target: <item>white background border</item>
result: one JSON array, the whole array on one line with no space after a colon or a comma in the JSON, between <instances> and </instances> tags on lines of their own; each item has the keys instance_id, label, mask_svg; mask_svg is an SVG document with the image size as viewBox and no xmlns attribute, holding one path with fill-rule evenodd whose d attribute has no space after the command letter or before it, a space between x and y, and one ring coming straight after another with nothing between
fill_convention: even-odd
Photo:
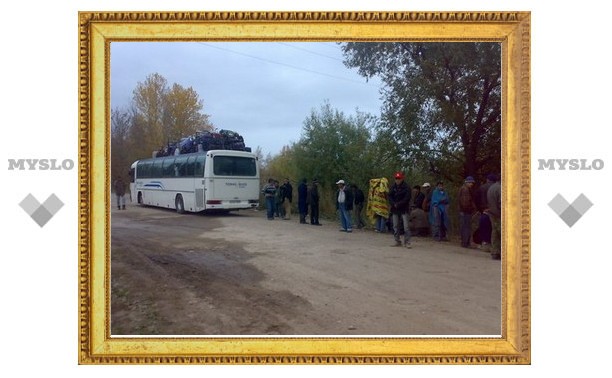
<instances>
[{"instance_id":1,"label":"white background border","mask_svg":"<svg viewBox=\"0 0 612 378\"><path fill-rule=\"evenodd\" d=\"M8 167L8 159L26 158L71 159L78 165L78 11L165 10L233 10L360 11L411 10L440 11L465 10L531 11L532 108L532 366L331 366L78 366L78 301L77 260L78 180L76 168L70 171L15 171L0 169L0 179L5 200L3 236L1 285L3 341L3 371L24 375L55 372L63 376L118 377L146 374L151 377L180 373L190 377L208 374L288 375L335 374L366 376L373 374L419 374L427 376L447 375L477 377L503 376L539 377L545 374L565 373L571 375L607 370L610 312L607 308L610 284L611 248L605 241L604 218L610 211L605 181L610 182L609 167L599 171L538 171L537 159L568 158L602 159L607 164L612 164L606 130L610 123L612 77L609 73L609 13L602 2L591 0L574 3L518 1L353 1L349 3L338 1L160 1L113 0L105 1L38 2L26 0L3 6L1 68L2 160ZM570 229L546 205L558 192L570 201L583 192L595 205ZM17 204L30 192L42 202L54 192L66 204L44 228L40 228Z\"/></svg>"}]
</instances>

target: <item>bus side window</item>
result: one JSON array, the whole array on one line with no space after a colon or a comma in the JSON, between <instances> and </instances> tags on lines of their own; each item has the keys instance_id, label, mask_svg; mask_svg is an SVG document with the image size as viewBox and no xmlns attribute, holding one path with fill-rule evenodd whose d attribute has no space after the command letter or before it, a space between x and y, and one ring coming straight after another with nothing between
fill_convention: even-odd
<instances>
[{"instance_id":1,"label":"bus side window","mask_svg":"<svg viewBox=\"0 0 612 378\"><path fill-rule=\"evenodd\" d=\"M207 155L197 155L196 158L195 162L194 175L196 177L203 177L204 173L204 167L206 156Z\"/></svg>"},{"instance_id":2,"label":"bus side window","mask_svg":"<svg viewBox=\"0 0 612 378\"><path fill-rule=\"evenodd\" d=\"M174 158L165 158L163 162L162 168L163 172L163 177L175 177L175 173Z\"/></svg>"},{"instance_id":3,"label":"bus side window","mask_svg":"<svg viewBox=\"0 0 612 378\"><path fill-rule=\"evenodd\" d=\"M175 163L176 177L185 177L186 175L186 167L187 157L183 156L180 156L175 159Z\"/></svg>"},{"instance_id":4,"label":"bus side window","mask_svg":"<svg viewBox=\"0 0 612 378\"><path fill-rule=\"evenodd\" d=\"M147 162L138 162L136 169L136 171L138 178L142 178L146 177L145 169L146 163Z\"/></svg>"},{"instance_id":5,"label":"bus side window","mask_svg":"<svg viewBox=\"0 0 612 378\"><path fill-rule=\"evenodd\" d=\"M162 164L164 159L158 159L160 160L153 161L149 175L149 177L155 178L160 177L162 177Z\"/></svg>"},{"instance_id":6,"label":"bus side window","mask_svg":"<svg viewBox=\"0 0 612 378\"><path fill-rule=\"evenodd\" d=\"M139 178L147 178L151 177L151 170L152 162L148 161L144 161L146 162L139 162L137 166L137 171L136 171L138 179Z\"/></svg>"},{"instance_id":7,"label":"bus side window","mask_svg":"<svg viewBox=\"0 0 612 378\"><path fill-rule=\"evenodd\" d=\"M185 176L188 177L192 177L194 176L195 162L195 157L193 156L189 156L185 165Z\"/></svg>"}]
</instances>

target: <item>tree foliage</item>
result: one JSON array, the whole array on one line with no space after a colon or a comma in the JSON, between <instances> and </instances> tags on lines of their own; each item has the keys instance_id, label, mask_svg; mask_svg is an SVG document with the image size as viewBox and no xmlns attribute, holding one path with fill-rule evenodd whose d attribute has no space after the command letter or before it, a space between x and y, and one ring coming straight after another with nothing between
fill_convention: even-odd
<instances>
[{"instance_id":1,"label":"tree foliage","mask_svg":"<svg viewBox=\"0 0 612 378\"><path fill-rule=\"evenodd\" d=\"M191 135L197 131L207 130L211 130L212 126L209 121L209 116L202 113L203 103L200 99L196 91L191 87L185 88L180 85L175 83L169 91L165 94L164 109L164 125L166 137L170 140L177 140L187 135Z\"/></svg>"},{"instance_id":2,"label":"tree foliage","mask_svg":"<svg viewBox=\"0 0 612 378\"><path fill-rule=\"evenodd\" d=\"M153 151L157 151L165 144L178 141L183 137L191 135L197 131L213 130L214 126L210 123L208 115L203 113L204 105L197 92L191 87L186 88L176 83L170 86L165 78L157 73L153 73L142 82L138 82L134 90L130 109L112 109L111 114L111 168L113 172L128 172L130 163L136 160L151 157Z\"/></svg>"},{"instance_id":3,"label":"tree foliage","mask_svg":"<svg viewBox=\"0 0 612 378\"><path fill-rule=\"evenodd\" d=\"M305 119L300 140L282 154L282 159L290 168L291 176L298 180L306 178L310 181L315 178L319 180L321 193L323 200L321 212L328 212L333 207L331 194L335 191L336 187L335 183L340 179L364 187L370 178L379 175L372 149L372 130L376 119L370 115L357 111L355 115L348 116L334 108L327 102L317 110L313 109L310 115ZM274 160L269 164L273 166Z\"/></svg>"},{"instance_id":4,"label":"tree foliage","mask_svg":"<svg viewBox=\"0 0 612 378\"><path fill-rule=\"evenodd\" d=\"M141 142L156 149L166 143L176 141L199 130L212 130L213 126L209 123L209 116L202 113L203 102L192 87L185 88L176 83L169 87L165 78L159 74L155 73L148 76L144 82L139 82L133 92L133 107L136 119L135 123Z\"/></svg>"},{"instance_id":5,"label":"tree foliage","mask_svg":"<svg viewBox=\"0 0 612 378\"><path fill-rule=\"evenodd\" d=\"M132 122L132 116L127 112L116 109L111 111L111 172L113 172L113 180L120 176L126 179L129 168L130 160L129 149L130 145L129 140L130 127Z\"/></svg>"},{"instance_id":6,"label":"tree foliage","mask_svg":"<svg viewBox=\"0 0 612 378\"><path fill-rule=\"evenodd\" d=\"M382 90L384 101L378 135L381 144L385 138L395 144L397 148L389 148L385 150L391 160L395 159L415 168L457 182L467 175L484 175L488 172L498 172L501 164L501 47L499 43L429 43L345 43L342 48L345 55L345 65L358 69L359 73L368 78L379 76L385 84Z\"/></svg>"}]
</instances>

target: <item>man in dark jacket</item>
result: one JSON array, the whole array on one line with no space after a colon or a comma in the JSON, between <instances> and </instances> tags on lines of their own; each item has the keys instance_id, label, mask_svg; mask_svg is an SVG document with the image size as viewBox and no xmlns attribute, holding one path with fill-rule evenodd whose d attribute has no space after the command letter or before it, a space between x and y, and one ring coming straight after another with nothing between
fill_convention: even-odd
<instances>
[{"instance_id":1,"label":"man in dark jacket","mask_svg":"<svg viewBox=\"0 0 612 378\"><path fill-rule=\"evenodd\" d=\"M491 244L492 226L488 211L488 202L487 193L490 186L497 180L497 176L494 174L488 174L486 180L486 182L478 189L475 202L477 209L480 213L478 231L481 243L481 249L486 252L490 252Z\"/></svg>"},{"instance_id":2,"label":"man in dark jacket","mask_svg":"<svg viewBox=\"0 0 612 378\"><path fill-rule=\"evenodd\" d=\"M497 260L501 259L501 236L502 238L501 221L502 212L501 199L502 193L500 180L498 180L490 186L487 192L488 206L488 213L489 213L492 225L491 250L491 257ZM497 178L501 180L501 175Z\"/></svg>"},{"instance_id":3,"label":"man in dark jacket","mask_svg":"<svg viewBox=\"0 0 612 378\"><path fill-rule=\"evenodd\" d=\"M298 186L298 208L300 215L300 224L306 224L306 216L308 212L308 195L307 180L304 178Z\"/></svg>"},{"instance_id":4,"label":"man in dark jacket","mask_svg":"<svg viewBox=\"0 0 612 378\"><path fill-rule=\"evenodd\" d=\"M403 245L407 248L411 248L410 240L411 236L409 226L409 211L411 196L411 189L408 184L404 181L405 175L401 172L397 172L394 176L395 182L392 186L389 193L390 209L392 216L395 242L395 246L401 246L399 223L400 219L400 215L403 222L404 236L404 240Z\"/></svg>"},{"instance_id":5,"label":"man in dark jacket","mask_svg":"<svg viewBox=\"0 0 612 378\"><path fill-rule=\"evenodd\" d=\"M471 228L472 217L476 209L473 198L472 189L475 183L473 176L468 176L464 181L464 185L460 188L458 197L459 201L460 226L461 244L462 248L470 248L472 247L470 243L472 233Z\"/></svg>"},{"instance_id":6,"label":"man in dark jacket","mask_svg":"<svg viewBox=\"0 0 612 378\"><path fill-rule=\"evenodd\" d=\"M119 177L115 180L114 185L114 190L117 200L117 205L119 210L125 210L125 197L126 187L125 183L121 177Z\"/></svg>"},{"instance_id":7,"label":"man in dark jacket","mask_svg":"<svg viewBox=\"0 0 612 378\"><path fill-rule=\"evenodd\" d=\"M283 219L288 220L291 218L291 213L292 197L293 189L289 179L290 178L286 178L282 186L281 185L281 190L282 196L281 201L284 208L284 215Z\"/></svg>"},{"instance_id":8,"label":"man in dark jacket","mask_svg":"<svg viewBox=\"0 0 612 378\"><path fill-rule=\"evenodd\" d=\"M318 180L314 179L308 194L308 198L310 209L310 225L322 226L319 222L319 201L318 184Z\"/></svg>"},{"instance_id":9,"label":"man in dark jacket","mask_svg":"<svg viewBox=\"0 0 612 378\"><path fill-rule=\"evenodd\" d=\"M358 229L364 228L365 224L363 218L363 210L364 206L365 198L363 191L356 186L358 185L352 184L351 186L353 190L354 203L355 217L355 221Z\"/></svg>"}]
</instances>

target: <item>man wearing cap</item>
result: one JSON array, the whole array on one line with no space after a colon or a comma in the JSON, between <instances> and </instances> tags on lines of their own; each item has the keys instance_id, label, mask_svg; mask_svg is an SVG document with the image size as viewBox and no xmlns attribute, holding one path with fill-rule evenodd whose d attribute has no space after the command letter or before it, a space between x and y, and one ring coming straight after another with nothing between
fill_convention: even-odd
<instances>
[{"instance_id":1,"label":"man wearing cap","mask_svg":"<svg viewBox=\"0 0 612 378\"><path fill-rule=\"evenodd\" d=\"M422 209L428 214L430 210L430 205L432 196L432 192L430 183L426 182L421 187L422 191L424 195L424 200L422 204Z\"/></svg>"},{"instance_id":2,"label":"man wearing cap","mask_svg":"<svg viewBox=\"0 0 612 378\"><path fill-rule=\"evenodd\" d=\"M481 242L481 249L485 252L490 252L491 244L492 226L488 210L488 202L487 193L490 186L497 181L497 176L491 173L487 175L485 183L479 187L475 198L475 202L477 209L480 213L478 231Z\"/></svg>"},{"instance_id":3,"label":"man wearing cap","mask_svg":"<svg viewBox=\"0 0 612 378\"><path fill-rule=\"evenodd\" d=\"M390 209L392 216L395 242L395 246L401 246L399 223L400 215L403 222L404 236L404 240L403 245L407 248L411 248L410 238L411 238L409 223L409 209L411 197L411 190L408 184L404 180L404 175L401 171L394 174L395 183L392 186L389 193Z\"/></svg>"},{"instance_id":4,"label":"man wearing cap","mask_svg":"<svg viewBox=\"0 0 612 378\"><path fill-rule=\"evenodd\" d=\"M468 176L464 181L464 183L460 189L458 197L459 201L460 224L461 246L464 248L471 248L470 241L472 232L471 229L471 225L472 217L476 209L473 198L472 191L475 181L472 176Z\"/></svg>"},{"instance_id":5,"label":"man wearing cap","mask_svg":"<svg viewBox=\"0 0 612 378\"><path fill-rule=\"evenodd\" d=\"M341 223L341 227L340 231L348 232L352 232L352 224L351 211L353 207L353 199L352 190L347 190L344 180L340 180L335 183L338 187L338 191L336 193L336 210L339 210L340 219Z\"/></svg>"}]
</instances>

